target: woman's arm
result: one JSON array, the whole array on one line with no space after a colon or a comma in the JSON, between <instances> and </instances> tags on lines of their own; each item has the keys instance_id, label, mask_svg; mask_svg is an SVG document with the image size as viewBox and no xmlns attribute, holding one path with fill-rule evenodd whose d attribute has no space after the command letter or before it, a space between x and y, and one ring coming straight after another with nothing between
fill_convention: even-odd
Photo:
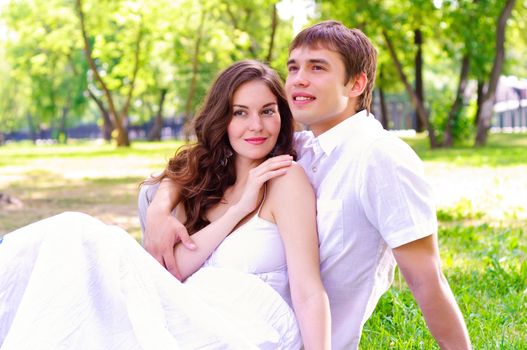
<instances>
[{"instance_id":1,"label":"woman's arm","mask_svg":"<svg viewBox=\"0 0 527 350\"><path fill-rule=\"evenodd\" d=\"M328 298L320 277L320 264L318 246L318 238L316 228L316 199L312 188L301 166L295 164L289 168L287 175L272 180L269 185L269 195L268 199L271 203L271 210L280 232L285 248L293 305L299 324L305 349L331 349L331 318Z\"/></svg>"},{"instance_id":2,"label":"woman's arm","mask_svg":"<svg viewBox=\"0 0 527 350\"><path fill-rule=\"evenodd\" d=\"M289 156L277 156L267 160L255 168L251 169L242 195L239 201L235 204L229 207L225 213L219 218L201 230L193 234L192 238L196 245L195 249L189 250L181 243L176 244L174 251L177 270L181 273L182 281L199 269L210 255L231 232L240 221L257 208L260 190L264 183L273 178L286 174L293 158Z\"/></svg>"}]
</instances>

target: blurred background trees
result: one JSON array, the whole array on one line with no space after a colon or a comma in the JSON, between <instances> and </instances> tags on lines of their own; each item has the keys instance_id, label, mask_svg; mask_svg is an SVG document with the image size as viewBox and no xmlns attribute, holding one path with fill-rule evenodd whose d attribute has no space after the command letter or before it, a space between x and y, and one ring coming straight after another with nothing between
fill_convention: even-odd
<instances>
[{"instance_id":1,"label":"blurred background trees","mask_svg":"<svg viewBox=\"0 0 527 350\"><path fill-rule=\"evenodd\" d=\"M396 127L393 113L411 116L412 122L405 127L428 133L430 147L446 147L461 143L484 145L491 121L499 76L512 75L527 79L527 37L526 30L527 0L374 0L366 2L344 0L326 1L292 0L179 0L175 1L163 0L2 0L0 8L0 145L5 134L24 130L35 141L44 129L58 142L67 142L69 127L96 123L103 138L120 146L129 146L135 125L147 125L146 139L159 140L167 117L176 118L183 125L181 137L191 138L189 124L217 72L236 60L254 58L268 63L285 77L288 44L293 37L299 20L309 14L305 24L331 18L361 29L370 37L379 52L374 112L387 128ZM405 101L403 110L397 110L395 100Z\"/></svg>"}]
</instances>

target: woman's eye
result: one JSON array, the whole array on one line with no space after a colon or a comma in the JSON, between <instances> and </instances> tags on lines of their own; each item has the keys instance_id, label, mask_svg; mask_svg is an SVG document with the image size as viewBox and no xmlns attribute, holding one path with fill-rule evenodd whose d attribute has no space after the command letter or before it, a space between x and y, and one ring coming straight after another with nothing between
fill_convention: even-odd
<instances>
[{"instance_id":1,"label":"woman's eye","mask_svg":"<svg viewBox=\"0 0 527 350\"><path fill-rule=\"evenodd\" d=\"M245 115L245 111L241 110L236 110L233 112L233 116L243 116Z\"/></svg>"},{"instance_id":2,"label":"woman's eye","mask_svg":"<svg viewBox=\"0 0 527 350\"><path fill-rule=\"evenodd\" d=\"M264 109L262 112L262 114L267 116L271 116L275 114L275 110L270 108L271 109Z\"/></svg>"}]
</instances>

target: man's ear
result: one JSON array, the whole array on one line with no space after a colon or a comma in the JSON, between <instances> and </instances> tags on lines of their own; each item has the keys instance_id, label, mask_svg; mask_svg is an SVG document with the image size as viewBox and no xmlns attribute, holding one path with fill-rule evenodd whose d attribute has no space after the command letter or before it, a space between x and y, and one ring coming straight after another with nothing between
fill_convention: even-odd
<instances>
[{"instance_id":1,"label":"man's ear","mask_svg":"<svg viewBox=\"0 0 527 350\"><path fill-rule=\"evenodd\" d=\"M366 87L368 80L368 79L365 73L359 73L359 74L350 80L349 84L351 84L351 88L349 92L349 97L357 97L361 95L364 91Z\"/></svg>"}]
</instances>

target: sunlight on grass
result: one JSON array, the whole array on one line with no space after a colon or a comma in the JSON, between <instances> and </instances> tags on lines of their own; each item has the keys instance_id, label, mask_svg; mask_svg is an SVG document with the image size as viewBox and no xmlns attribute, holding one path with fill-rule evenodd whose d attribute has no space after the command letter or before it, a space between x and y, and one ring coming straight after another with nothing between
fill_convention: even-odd
<instances>
[{"instance_id":1,"label":"sunlight on grass","mask_svg":"<svg viewBox=\"0 0 527 350\"><path fill-rule=\"evenodd\" d=\"M487 146L482 148L475 148L470 145L464 146L459 146L448 149L430 149L427 137L424 133L411 138L402 138L413 147L424 161L442 162L446 162L453 165L480 167L484 166L495 167L513 166L522 164L527 165L527 133L518 133L516 134L493 134L489 135L489 141Z\"/></svg>"}]
</instances>

